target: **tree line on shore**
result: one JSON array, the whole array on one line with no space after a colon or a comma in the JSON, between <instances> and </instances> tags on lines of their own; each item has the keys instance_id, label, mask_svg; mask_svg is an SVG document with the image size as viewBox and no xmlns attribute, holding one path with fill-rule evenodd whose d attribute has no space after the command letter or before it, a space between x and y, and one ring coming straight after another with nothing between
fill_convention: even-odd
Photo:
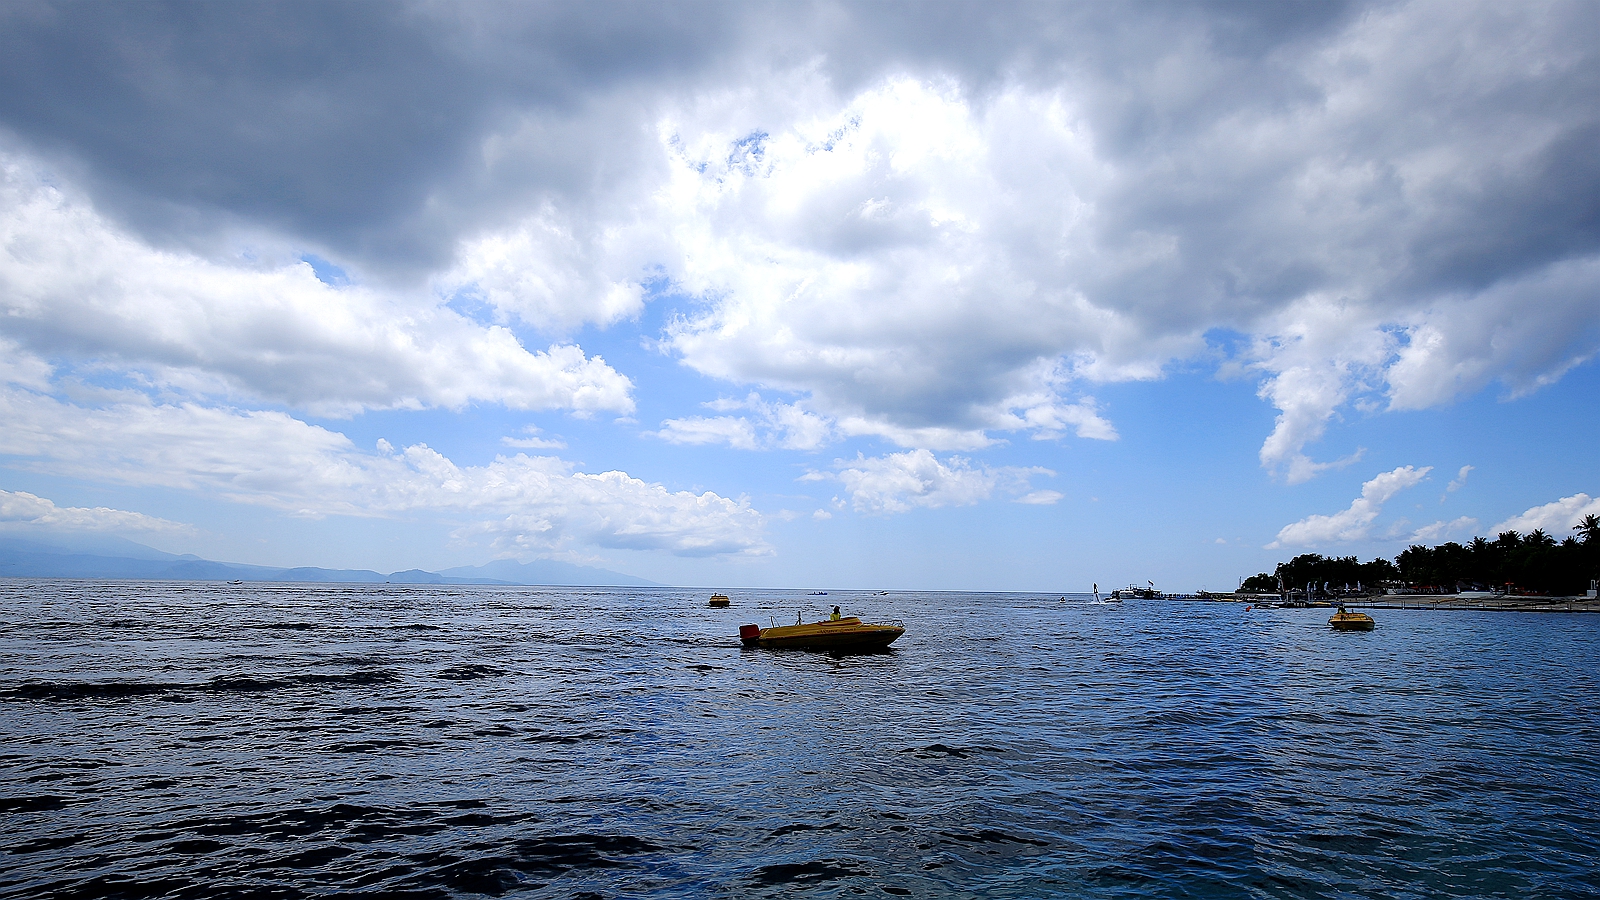
<instances>
[{"instance_id":1,"label":"tree line on shore","mask_svg":"<svg viewBox=\"0 0 1600 900\"><path fill-rule=\"evenodd\" d=\"M1480 536L1465 544L1450 542L1435 546L1412 545L1392 560L1378 558L1364 564L1355 557L1325 557L1317 553L1303 554L1277 566L1273 573L1263 573L1247 578L1239 590L1251 593L1277 593L1281 587L1298 590L1310 584L1320 587L1325 583L1331 588L1397 586L1454 592L1459 589L1506 589L1513 592L1559 595L1579 595L1588 589L1590 580L1600 576L1600 517L1589 515L1572 528L1576 533L1558 541L1540 528L1525 535L1514 531L1502 532L1492 541Z\"/></svg>"}]
</instances>

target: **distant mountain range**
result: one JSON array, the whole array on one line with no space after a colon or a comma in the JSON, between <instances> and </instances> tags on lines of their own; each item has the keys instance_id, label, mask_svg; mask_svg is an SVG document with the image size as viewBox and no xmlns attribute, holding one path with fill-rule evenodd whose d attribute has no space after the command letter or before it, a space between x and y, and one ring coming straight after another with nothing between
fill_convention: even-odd
<instances>
[{"instance_id":1,"label":"distant mountain range","mask_svg":"<svg viewBox=\"0 0 1600 900\"><path fill-rule=\"evenodd\" d=\"M416 569L384 574L375 571L308 567L281 568L209 561L193 555L169 554L125 539L105 536L44 536L22 537L0 534L0 577L116 579L447 584L662 586L655 582L602 569L546 560L523 563L500 559L481 566L456 567L435 573Z\"/></svg>"}]
</instances>

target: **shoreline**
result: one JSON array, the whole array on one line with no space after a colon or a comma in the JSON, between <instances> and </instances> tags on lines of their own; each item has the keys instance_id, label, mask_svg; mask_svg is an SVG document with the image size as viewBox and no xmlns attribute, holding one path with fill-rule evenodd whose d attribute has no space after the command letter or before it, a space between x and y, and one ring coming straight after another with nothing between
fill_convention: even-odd
<instances>
[{"instance_id":1,"label":"shoreline","mask_svg":"<svg viewBox=\"0 0 1600 900\"><path fill-rule=\"evenodd\" d=\"M1273 608L1335 608L1339 606L1355 609L1462 610L1553 612L1579 612L1600 613L1600 598L1580 596L1555 597L1527 595L1475 596L1410 594L1406 595L1372 595L1332 601L1317 601L1313 604L1298 603L1280 606L1278 595L1241 595L1233 597L1233 602L1252 602Z\"/></svg>"}]
</instances>

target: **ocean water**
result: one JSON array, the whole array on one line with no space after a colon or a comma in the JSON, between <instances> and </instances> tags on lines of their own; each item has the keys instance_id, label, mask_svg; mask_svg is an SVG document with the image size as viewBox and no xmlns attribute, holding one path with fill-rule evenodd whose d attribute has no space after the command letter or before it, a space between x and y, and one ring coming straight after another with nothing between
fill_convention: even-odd
<instances>
[{"instance_id":1,"label":"ocean water","mask_svg":"<svg viewBox=\"0 0 1600 900\"><path fill-rule=\"evenodd\" d=\"M1101 606L1058 595L733 591L734 609L708 610L705 590L77 582L0 580L1 896L8 897L1066 897L1600 897L1600 616L1379 610L1374 633L1334 634L1319 610L1246 611L1243 605L1147 601ZM737 625L818 617L834 602L853 614L904 619L909 631L888 653L848 656L741 649Z\"/></svg>"}]
</instances>

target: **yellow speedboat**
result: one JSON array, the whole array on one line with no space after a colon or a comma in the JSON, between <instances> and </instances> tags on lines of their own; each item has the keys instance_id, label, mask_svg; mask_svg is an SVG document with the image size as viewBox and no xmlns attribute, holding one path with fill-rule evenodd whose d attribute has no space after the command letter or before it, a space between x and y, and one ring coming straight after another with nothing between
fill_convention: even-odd
<instances>
[{"instance_id":1,"label":"yellow speedboat","mask_svg":"<svg viewBox=\"0 0 1600 900\"><path fill-rule=\"evenodd\" d=\"M895 621L880 623L864 623L856 616L815 622L764 628L751 624L741 625L740 638L745 646L775 649L794 649L845 652L878 650L886 648L904 633L905 629L902 623Z\"/></svg>"},{"instance_id":2,"label":"yellow speedboat","mask_svg":"<svg viewBox=\"0 0 1600 900\"><path fill-rule=\"evenodd\" d=\"M726 608L730 606L731 602L729 597L720 593L715 593L711 595L708 606L714 608Z\"/></svg>"},{"instance_id":3,"label":"yellow speedboat","mask_svg":"<svg viewBox=\"0 0 1600 900\"><path fill-rule=\"evenodd\" d=\"M1348 612L1341 606L1338 610L1329 620L1329 624L1334 630L1349 631L1372 631L1375 626L1375 621L1368 615L1358 612Z\"/></svg>"}]
</instances>

